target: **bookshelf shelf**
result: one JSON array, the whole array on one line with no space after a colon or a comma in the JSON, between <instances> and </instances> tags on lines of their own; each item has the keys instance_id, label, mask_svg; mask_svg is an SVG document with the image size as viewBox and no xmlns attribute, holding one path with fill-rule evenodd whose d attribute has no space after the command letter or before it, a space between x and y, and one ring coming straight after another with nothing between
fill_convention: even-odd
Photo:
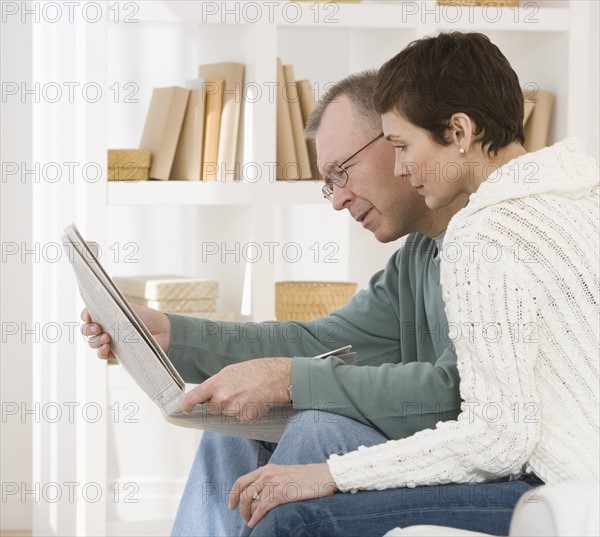
<instances>
[{"instance_id":1,"label":"bookshelf shelf","mask_svg":"<svg viewBox=\"0 0 600 537\"><path fill-rule=\"evenodd\" d=\"M524 2L520 8L498 8L491 6L438 6L433 2L363 2L358 4L338 5L311 3L302 6L301 16L280 13L277 19L278 26L282 27L341 28L355 29L362 28L382 29L389 28L407 30L418 30L433 28L450 28L457 31L541 31L546 32L569 31L569 9L556 7L540 7L538 2Z\"/></svg>"},{"instance_id":2,"label":"bookshelf shelf","mask_svg":"<svg viewBox=\"0 0 600 537\"><path fill-rule=\"evenodd\" d=\"M139 206L158 205L228 206L248 206L254 203L254 185L249 183L231 183L191 181L152 181L132 182L108 182L108 204L112 206L121 205Z\"/></svg>"},{"instance_id":3,"label":"bookshelf shelf","mask_svg":"<svg viewBox=\"0 0 600 537\"><path fill-rule=\"evenodd\" d=\"M333 28L390 28L415 29L418 23L418 18L411 14L406 3L398 2L344 4L309 2L298 4L302 9L301 13L296 14L295 10L282 11L278 13L277 24L281 27L317 27L322 29Z\"/></svg>"},{"instance_id":4,"label":"bookshelf shelf","mask_svg":"<svg viewBox=\"0 0 600 537\"><path fill-rule=\"evenodd\" d=\"M114 8L109 15L109 22L114 23L124 22L156 23L195 23L205 25L253 25L257 10L251 6L244 6L229 0L214 2L183 0L171 0L167 1L155 0L147 0L142 2L125 4L120 8L120 17L117 17L117 12ZM263 13L268 13L266 6Z\"/></svg>"},{"instance_id":5,"label":"bookshelf shelf","mask_svg":"<svg viewBox=\"0 0 600 537\"><path fill-rule=\"evenodd\" d=\"M236 207L251 206L255 203L257 195L255 185L251 183L184 181L131 181L127 182L108 182L108 206L151 206L180 205L204 207ZM277 181L272 185L274 194L273 201L276 205L305 204L327 204L320 191L322 185L322 181L305 180L289 182Z\"/></svg>"},{"instance_id":6,"label":"bookshelf shelf","mask_svg":"<svg viewBox=\"0 0 600 537\"><path fill-rule=\"evenodd\" d=\"M501 12L498 8L475 6L467 7L462 5L461 10L452 12L448 11L445 16L441 16L436 25L439 30L493 32L523 32L527 33L536 32L567 32L570 26L569 21L569 10L565 8L540 8L536 2L525 2L520 8L504 8Z\"/></svg>"},{"instance_id":7,"label":"bookshelf shelf","mask_svg":"<svg viewBox=\"0 0 600 537\"><path fill-rule=\"evenodd\" d=\"M357 28L417 30L421 28L451 28L458 31L485 31L561 32L569 30L569 8L540 6L540 2L523 2L520 8L497 8L493 6L438 6L433 1L409 2L365 2L353 4L336 4L332 2L307 2L288 5L284 2L260 5L256 2L241 4L234 2L207 2L175 1L163 2L156 0L149 0L138 4L111 10L108 23L126 26L132 23L155 25L196 25L204 27L244 26L251 27L274 25L278 27L313 28L329 29L336 28Z\"/></svg>"}]
</instances>

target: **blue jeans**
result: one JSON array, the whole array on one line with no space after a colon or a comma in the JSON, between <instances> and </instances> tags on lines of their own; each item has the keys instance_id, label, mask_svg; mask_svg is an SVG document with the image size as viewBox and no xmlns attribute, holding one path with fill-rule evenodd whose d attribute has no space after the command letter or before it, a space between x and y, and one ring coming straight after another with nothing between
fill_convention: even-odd
<instances>
[{"instance_id":1,"label":"blue jeans","mask_svg":"<svg viewBox=\"0 0 600 537\"><path fill-rule=\"evenodd\" d=\"M369 446L385 442L387 438L372 428L346 417L321 411L304 411L291 418L278 444L260 442L244 438L204 432L179 506L171 536L218 537L233 537L250 535L250 531L237 511L228 511L229 492L238 478L270 462L276 464L304 464L325 462L332 453L342 454L356 449L362 445Z\"/></svg>"},{"instance_id":2,"label":"blue jeans","mask_svg":"<svg viewBox=\"0 0 600 537\"><path fill-rule=\"evenodd\" d=\"M422 524L439 525L499 535L507 535L514 506L521 495L532 489L534 485L522 480L480 484L459 484L419 487L412 489L403 488L380 491L364 491L356 493L338 493L329 497L281 505L267 513L251 533L252 537L380 537L393 528Z\"/></svg>"}]
</instances>

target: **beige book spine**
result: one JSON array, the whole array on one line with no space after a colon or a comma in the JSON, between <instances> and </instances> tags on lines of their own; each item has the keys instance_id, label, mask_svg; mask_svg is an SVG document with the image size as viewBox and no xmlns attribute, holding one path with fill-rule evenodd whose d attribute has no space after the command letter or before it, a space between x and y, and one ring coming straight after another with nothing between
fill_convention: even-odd
<instances>
[{"instance_id":1,"label":"beige book spine","mask_svg":"<svg viewBox=\"0 0 600 537\"><path fill-rule=\"evenodd\" d=\"M292 130L290 111L288 104L284 96L285 77L281 59L277 58L277 104L276 108L277 116L277 145L276 149L277 159L277 164L276 169L277 175L277 179L298 179L297 170L297 160Z\"/></svg>"},{"instance_id":2,"label":"beige book spine","mask_svg":"<svg viewBox=\"0 0 600 537\"><path fill-rule=\"evenodd\" d=\"M218 151L221 121L221 117L224 88L224 80L220 79L207 79L205 82L206 94L205 115L204 136L204 147L202 161L202 170L201 179L214 182L217 178L218 168Z\"/></svg>"},{"instance_id":3,"label":"beige book spine","mask_svg":"<svg viewBox=\"0 0 600 537\"><path fill-rule=\"evenodd\" d=\"M221 121L218 157L219 168L218 173L218 178L221 181L232 180L239 178L240 172L240 167L237 161L237 154L240 120L243 98L242 92L243 88L244 67L243 64L225 64L224 68L228 69L228 75L225 79L225 93Z\"/></svg>"},{"instance_id":4,"label":"beige book spine","mask_svg":"<svg viewBox=\"0 0 600 537\"><path fill-rule=\"evenodd\" d=\"M524 126L525 140L524 148L530 152L536 151L547 146L550 125L555 98L554 94L546 91L537 91L533 94L529 95L525 95L525 112L527 113L527 107L533 103L533 107L530 112Z\"/></svg>"},{"instance_id":5,"label":"beige book spine","mask_svg":"<svg viewBox=\"0 0 600 537\"><path fill-rule=\"evenodd\" d=\"M306 142L304 138L304 123L302 113L298 86L295 81L294 70L292 65L283 65L285 82L283 93L285 99L289 105L293 137L299 171L298 170L299 179L310 179L312 178L310 161Z\"/></svg>"},{"instance_id":6,"label":"beige book spine","mask_svg":"<svg viewBox=\"0 0 600 537\"><path fill-rule=\"evenodd\" d=\"M222 79L224 83L224 91L222 95L222 105L218 146L216 161L218 165L215 178L220 181L233 180L238 178L240 174L240 166L237 161L238 143L240 136L240 128L243 103L244 64L231 62L200 65L198 69L198 76L202 79Z\"/></svg>"},{"instance_id":7,"label":"beige book spine","mask_svg":"<svg viewBox=\"0 0 600 537\"><path fill-rule=\"evenodd\" d=\"M170 179L199 180L201 172L203 147L204 127L205 97L202 89L192 89L190 95L180 137L178 143L170 176Z\"/></svg>"},{"instance_id":8,"label":"beige book spine","mask_svg":"<svg viewBox=\"0 0 600 537\"><path fill-rule=\"evenodd\" d=\"M190 93L189 89L178 87L171 87L167 88L155 88L151 100L139 149L149 149L152 159L149 175L152 179L168 180L169 179Z\"/></svg>"},{"instance_id":9,"label":"beige book spine","mask_svg":"<svg viewBox=\"0 0 600 537\"><path fill-rule=\"evenodd\" d=\"M303 121L303 125L306 126L309 117L313 111L316 105L313 92L309 80L301 80L296 82L298 89ZM314 139L306 140L306 141L312 175L313 179L322 179L318 169L316 144Z\"/></svg>"}]
</instances>

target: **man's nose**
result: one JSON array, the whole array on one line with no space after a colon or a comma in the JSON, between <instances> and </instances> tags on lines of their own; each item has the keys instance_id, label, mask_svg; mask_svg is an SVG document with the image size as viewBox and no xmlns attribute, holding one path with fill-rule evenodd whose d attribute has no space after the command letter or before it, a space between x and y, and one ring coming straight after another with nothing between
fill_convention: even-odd
<instances>
[{"instance_id":1,"label":"man's nose","mask_svg":"<svg viewBox=\"0 0 600 537\"><path fill-rule=\"evenodd\" d=\"M347 185L343 188L333 185L333 192L332 205L335 210L344 210L354 197L353 192L349 189Z\"/></svg>"}]
</instances>

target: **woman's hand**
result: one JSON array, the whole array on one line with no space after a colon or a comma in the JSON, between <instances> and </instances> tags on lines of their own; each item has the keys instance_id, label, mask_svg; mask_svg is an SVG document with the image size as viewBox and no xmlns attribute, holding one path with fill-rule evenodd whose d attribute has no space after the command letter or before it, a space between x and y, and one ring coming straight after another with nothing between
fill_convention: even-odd
<instances>
[{"instance_id":1,"label":"woman's hand","mask_svg":"<svg viewBox=\"0 0 600 537\"><path fill-rule=\"evenodd\" d=\"M295 465L279 465L269 464L241 477L235 482L228 506L233 511L239 504L241 516L251 529L253 528L268 511L281 504L333 495L337 491L337 487L326 463L319 464Z\"/></svg>"}]
</instances>

